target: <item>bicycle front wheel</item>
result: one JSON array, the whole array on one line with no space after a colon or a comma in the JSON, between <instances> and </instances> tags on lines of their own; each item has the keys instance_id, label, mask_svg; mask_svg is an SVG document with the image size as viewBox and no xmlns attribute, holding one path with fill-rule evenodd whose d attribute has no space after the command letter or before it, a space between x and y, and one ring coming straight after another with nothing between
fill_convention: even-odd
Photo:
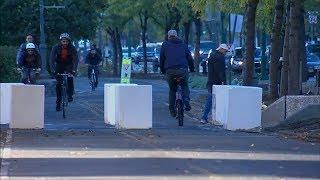
<instances>
[{"instance_id":1,"label":"bicycle front wheel","mask_svg":"<svg viewBox=\"0 0 320 180\"><path fill-rule=\"evenodd\" d=\"M182 100L177 100L176 104L177 114L178 125L181 126L183 126L184 120L183 121L184 115L183 103Z\"/></svg>"},{"instance_id":2,"label":"bicycle front wheel","mask_svg":"<svg viewBox=\"0 0 320 180\"><path fill-rule=\"evenodd\" d=\"M66 116L66 109L67 103L68 99L67 101L66 87L63 87L62 92L63 90L62 95L62 104L63 118L67 117Z\"/></svg>"},{"instance_id":3,"label":"bicycle front wheel","mask_svg":"<svg viewBox=\"0 0 320 180\"><path fill-rule=\"evenodd\" d=\"M90 83L92 91L96 90L95 89L95 75L93 72L91 75L91 82Z\"/></svg>"}]
</instances>

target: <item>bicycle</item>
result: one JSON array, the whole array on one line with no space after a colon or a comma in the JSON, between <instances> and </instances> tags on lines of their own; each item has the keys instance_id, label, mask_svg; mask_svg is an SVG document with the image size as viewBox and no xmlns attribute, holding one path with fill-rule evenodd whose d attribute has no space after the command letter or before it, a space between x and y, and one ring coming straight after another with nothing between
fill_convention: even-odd
<instances>
[{"instance_id":1,"label":"bicycle","mask_svg":"<svg viewBox=\"0 0 320 180\"><path fill-rule=\"evenodd\" d=\"M95 70L97 66L95 65L91 65L91 73L90 80L90 84L92 91L94 91L96 87L97 82L97 78L96 71Z\"/></svg>"},{"instance_id":2,"label":"bicycle","mask_svg":"<svg viewBox=\"0 0 320 180\"><path fill-rule=\"evenodd\" d=\"M31 69L30 67L31 72L29 73L28 74L27 81L22 83L26 84L36 84L36 77L40 72L40 70L38 69L33 68ZM17 70L21 75L22 77L23 75L23 70L26 68L17 68ZM31 77L31 73L35 72L33 73L35 73L35 78L34 81ZM28 68L27 70L29 70Z\"/></svg>"},{"instance_id":3,"label":"bicycle","mask_svg":"<svg viewBox=\"0 0 320 180\"><path fill-rule=\"evenodd\" d=\"M61 86L62 90L62 106L63 118L67 117L66 116L66 108L68 105L68 97L67 93L68 87L68 77L73 77L73 75L69 73L65 73L67 72L61 74L59 73L56 75L61 76L62 76L62 88Z\"/></svg>"},{"instance_id":4,"label":"bicycle","mask_svg":"<svg viewBox=\"0 0 320 180\"><path fill-rule=\"evenodd\" d=\"M176 115L176 119L178 120L178 124L179 126L183 126L184 120L183 121L184 115L184 107L183 96L181 84L184 81L184 77L179 77L175 78L175 80L177 84L177 88L176 97L175 106L177 114Z\"/></svg>"}]
</instances>

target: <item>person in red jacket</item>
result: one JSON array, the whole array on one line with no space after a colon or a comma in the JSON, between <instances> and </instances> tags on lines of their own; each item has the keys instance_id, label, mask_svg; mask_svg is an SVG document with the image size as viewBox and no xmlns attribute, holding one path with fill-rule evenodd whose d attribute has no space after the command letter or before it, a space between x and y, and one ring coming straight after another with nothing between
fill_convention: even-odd
<instances>
[{"instance_id":1,"label":"person in red jacket","mask_svg":"<svg viewBox=\"0 0 320 180\"><path fill-rule=\"evenodd\" d=\"M50 59L50 64L53 74L55 74L57 82L56 87L56 93L57 97L56 104L56 109L57 111L61 111L62 92L62 86L63 80L62 76L58 75L59 74L67 73L75 75L76 73L78 61L78 57L76 48L71 44L71 39L68 33L62 33L60 36L60 43L59 43L52 48ZM73 101L73 97L74 87L73 77L68 77L68 90L67 88L68 100L69 102Z\"/></svg>"}]
</instances>

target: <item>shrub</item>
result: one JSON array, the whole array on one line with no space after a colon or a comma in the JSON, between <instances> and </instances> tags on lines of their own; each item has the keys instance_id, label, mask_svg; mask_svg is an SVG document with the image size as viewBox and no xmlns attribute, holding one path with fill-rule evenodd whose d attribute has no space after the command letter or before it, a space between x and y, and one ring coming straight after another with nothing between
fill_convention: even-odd
<instances>
[{"instance_id":1,"label":"shrub","mask_svg":"<svg viewBox=\"0 0 320 180\"><path fill-rule=\"evenodd\" d=\"M201 89L205 89L206 88L207 78L208 77L197 75L190 75L189 80L189 84L191 88Z\"/></svg>"},{"instance_id":2,"label":"shrub","mask_svg":"<svg viewBox=\"0 0 320 180\"><path fill-rule=\"evenodd\" d=\"M20 75L18 71L16 69L16 54L17 50L16 47L8 46L0 46L0 82L17 82L19 81Z\"/></svg>"}]
</instances>

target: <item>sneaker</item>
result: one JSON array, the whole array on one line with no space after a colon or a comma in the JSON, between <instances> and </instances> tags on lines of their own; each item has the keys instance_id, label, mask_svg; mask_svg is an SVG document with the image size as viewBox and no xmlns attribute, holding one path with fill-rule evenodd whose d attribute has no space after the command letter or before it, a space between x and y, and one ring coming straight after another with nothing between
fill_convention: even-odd
<instances>
[{"instance_id":1,"label":"sneaker","mask_svg":"<svg viewBox=\"0 0 320 180\"><path fill-rule=\"evenodd\" d=\"M176 113L177 115L176 110L171 110L170 108L170 114L172 117L176 117Z\"/></svg>"},{"instance_id":2,"label":"sneaker","mask_svg":"<svg viewBox=\"0 0 320 180\"><path fill-rule=\"evenodd\" d=\"M201 119L200 122L202 124L207 124L209 122L207 120Z\"/></svg>"},{"instance_id":3,"label":"sneaker","mask_svg":"<svg viewBox=\"0 0 320 180\"><path fill-rule=\"evenodd\" d=\"M58 103L56 105L56 111L59 111L57 112L61 111L61 105L62 104Z\"/></svg>"},{"instance_id":4,"label":"sneaker","mask_svg":"<svg viewBox=\"0 0 320 180\"><path fill-rule=\"evenodd\" d=\"M191 109L190 103L187 101L185 103L185 111L190 111Z\"/></svg>"},{"instance_id":5,"label":"sneaker","mask_svg":"<svg viewBox=\"0 0 320 180\"><path fill-rule=\"evenodd\" d=\"M73 97L68 97L68 102L72 102L73 101Z\"/></svg>"}]
</instances>

